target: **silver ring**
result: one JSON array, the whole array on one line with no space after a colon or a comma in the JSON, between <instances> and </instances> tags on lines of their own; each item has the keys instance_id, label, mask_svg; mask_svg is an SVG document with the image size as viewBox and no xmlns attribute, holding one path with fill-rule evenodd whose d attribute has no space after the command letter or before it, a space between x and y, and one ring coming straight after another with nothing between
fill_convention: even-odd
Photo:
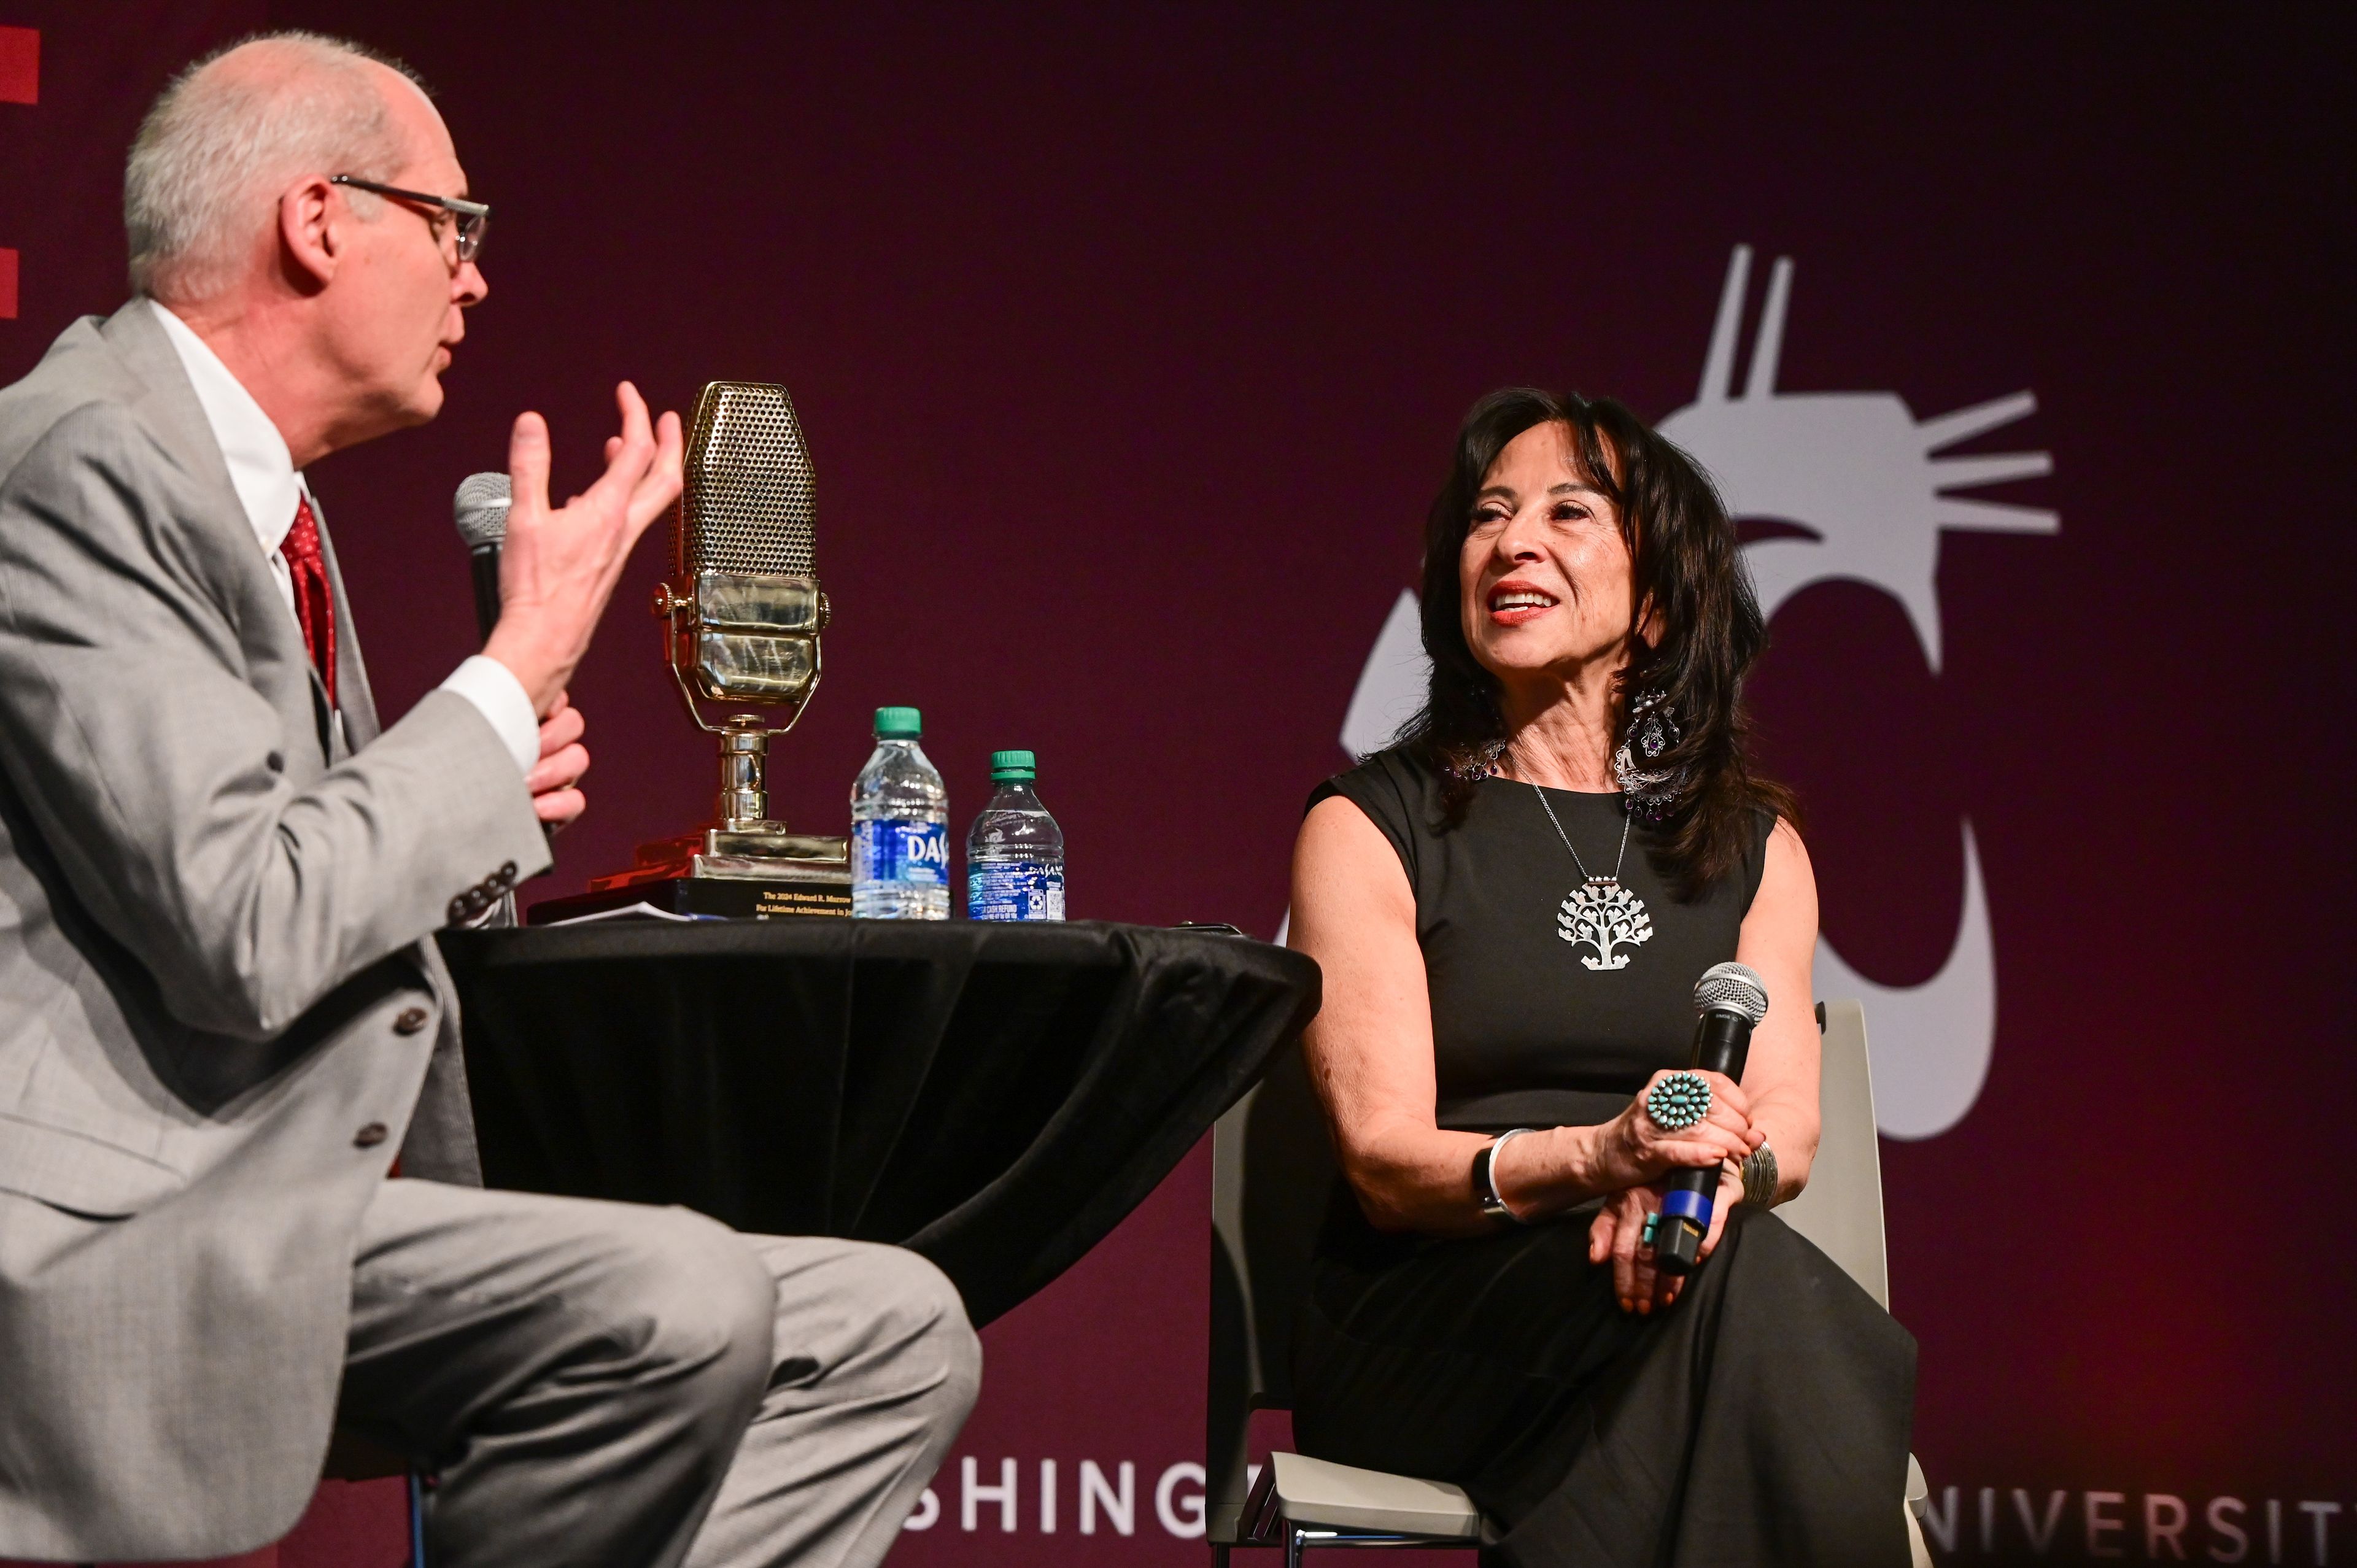
<instances>
[{"instance_id":1,"label":"silver ring","mask_svg":"<svg viewBox=\"0 0 2357 1568\"><path fill-rule=\"evenodd\" d=\"M1645 1101L1646 1114L1663 1130L1674 1133L1685 1130L1703 1121L1710 1111L1712 1097L1708 1080L1696 1071L1682 1070L1665 1074L1650 1089Z\"/></svg>"}]
</instances>

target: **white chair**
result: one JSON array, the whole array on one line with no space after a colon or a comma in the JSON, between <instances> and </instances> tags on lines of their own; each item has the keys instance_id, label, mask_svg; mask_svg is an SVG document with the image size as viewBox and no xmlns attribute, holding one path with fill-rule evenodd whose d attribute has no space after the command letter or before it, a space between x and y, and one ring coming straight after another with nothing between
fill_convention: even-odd
<instances>
[{"instance_id":1,"label":"white chair","mask_svg":"<svg viewBox=\"0 0 2357 1568\"><path fill-rule=\"evenodd\" d=\"M1887 1311L1889 1302L1878 1141L1867 1036L1862 1004L1854 999L1819 1003L1816 1010L1822 1036L1819 1147L1813 1160L1809 1183L1800 1196L1775 1209L1780 1219L1838 1264ZM1918 1463L1910 1453L1904 1492L1905 1518L1914 1568L1932 1568L1919 1520L1928 1503L1928 1485Z\"/></svg>"},{"instance_id":2,"label":"white chair","mask_svg":"<svg viewBox=\"0 0 2357 1568\"><path fill-rule=\"evenodd\" d=\"M1234 1547L1282 1547L1292 1568L1309 1546L1478 1547L1495 1541L1495 1530L1460 1487L1278 1452L1255 1481L1247 1469L1248 1428L1253 1411L1291 1409L1288 1355L1295 1314L1307 1287L1309 1257L1336 1169L1328 1135L1297 1049L1283 1051L1260 1083L1218 1121L1213 1131L1212 1294L1207 1422L1207 1536L1218 1568ZM1821 1143L1806 1191L1777 1213L1836 1262L1887 1309L1888 1291L1878 1144L1863 1011L1858 1002L1820 1004L1823 1052ZM1905 1513L1914 1563L1931 1568L1918 1520L1928 1492L1920 1469L1910 1456Z\"/></svg>"}]
</instances>

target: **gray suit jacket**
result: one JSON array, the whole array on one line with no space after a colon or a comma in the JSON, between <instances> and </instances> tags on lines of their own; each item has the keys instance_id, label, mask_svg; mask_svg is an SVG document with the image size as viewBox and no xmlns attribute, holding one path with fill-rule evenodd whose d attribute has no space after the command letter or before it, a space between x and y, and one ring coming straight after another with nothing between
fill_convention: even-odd
<instances>
[{"instance_id":1,"label":"gray suit jacket","mask_svg":"<svg viewBox=\"0 0 2357 1568\"><path fill-rule=\"evenodd\" d=\"M0 392L0 1557L134 1559L231 1554L282 1535L309 1498L327 1446L343 1361L357 1219L398 1150L408 1176L478 1181L451 987L430 938L478 896L546 866L549 854L511 755L468 701L437 692L382 735L338 579L340 735L181 363L143 306L69 328L30 376Z\"/></svg>"}]
</instances>

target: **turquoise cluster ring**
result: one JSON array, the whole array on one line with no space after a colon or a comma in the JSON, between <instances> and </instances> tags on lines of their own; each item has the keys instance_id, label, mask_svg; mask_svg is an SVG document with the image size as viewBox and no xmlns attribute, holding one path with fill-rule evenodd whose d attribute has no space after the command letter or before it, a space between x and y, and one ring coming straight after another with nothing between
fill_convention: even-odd
<instances>
[{"instance_id":1,"label":"turquoise cluster ring","mask_svg":"<svg viewBox=\"0 0 2357 1568\"><path fill-rule=\"evenodd\" d=\"M1645 1100L1646 1113L1660 1128L1672 1133L1683 1131L1699 1122L1708 1114L1712 1098L1708 1081L1700 1074L1687 1069L1666 1074L1652 1086Z\"/></svg>"}]
</instances>

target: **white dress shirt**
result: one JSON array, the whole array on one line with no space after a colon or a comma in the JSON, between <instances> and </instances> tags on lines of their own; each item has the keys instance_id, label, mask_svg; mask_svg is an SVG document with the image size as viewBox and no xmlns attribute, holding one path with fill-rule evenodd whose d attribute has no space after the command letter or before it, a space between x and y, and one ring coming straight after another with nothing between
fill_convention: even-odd
<instances>
[{"instance_id":1,"label":"white dress shirt","mask_svg":"<svg viewBox=\"0 0 2357 1568\"><path fill-rule=\"evenodd\" d=\"M149 305L180 358L226 463L230 477L291 618L296 618L295 591L282 545L295 521L298 502L308 496L307 482L292 465L290 451L275 424L210 347L169 309L150 299ZM441 685L472 703L489 722L525 775L539 760L539 725L532 703L515 675L496 660L477 654L465 660Z\"/></svg>"}]
</instances>

